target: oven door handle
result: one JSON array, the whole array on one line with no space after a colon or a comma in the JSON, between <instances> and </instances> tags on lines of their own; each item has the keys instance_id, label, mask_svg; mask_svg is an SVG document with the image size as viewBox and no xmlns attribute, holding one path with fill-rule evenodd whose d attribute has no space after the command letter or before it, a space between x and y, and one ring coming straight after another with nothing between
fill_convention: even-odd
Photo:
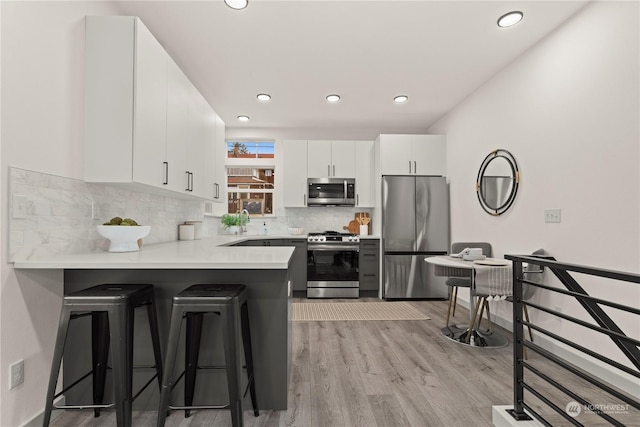
<instances>
[{"instance_id":1,"label":"oven door handle","mask_svg":"<svg viewBox=\"0 0 640 427\"><path fill-rule=\"evenodd\" d=\"M327 251L354 251L359 252L359 245L337 244L339 245L333 244L317 244L313 243L308 245L308 250L310 251L314 250Z\"/></svg>"}]
</instances>

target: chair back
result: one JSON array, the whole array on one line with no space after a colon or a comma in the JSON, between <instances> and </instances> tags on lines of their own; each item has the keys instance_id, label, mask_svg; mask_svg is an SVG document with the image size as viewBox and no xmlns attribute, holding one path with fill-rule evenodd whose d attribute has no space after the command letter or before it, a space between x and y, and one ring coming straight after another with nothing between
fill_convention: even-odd
<instances>
[{"instance_id":1,"label":"chair back","mask_svg":"<svg viewBox=\"0 0 640 427\"><path fill-rule=\"evenodd\" d=\"M536 283L542 283L542 266L531 263L527 263L527 264L523 266L523 272L526 279ZM531 286L525 283L522 288L523 292L522 298L526 301L533 297L536 292L538 288L534 286ZM544 249L538 249L532 253L533 256L540 255L546 255ZM529 272L531 274L526 274Z\"/></svg>"}]
</instances>

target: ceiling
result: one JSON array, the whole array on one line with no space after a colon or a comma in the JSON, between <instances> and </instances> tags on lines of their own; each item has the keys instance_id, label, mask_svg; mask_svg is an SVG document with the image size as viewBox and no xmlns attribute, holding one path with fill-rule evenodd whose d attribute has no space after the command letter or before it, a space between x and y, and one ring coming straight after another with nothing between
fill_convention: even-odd
<instances>
[{"instance_id":1,"label":"ceiling","mask_svg":"<svg viewBox=\"0 0 640 427\"><path fill-rule=\"evenodd\" d=\"M372 139L379 133L411 133L423 131L467 97L508 64L555 29L585 5L585 1L339 1L291 1L250 0L248 8L238 11L227 7L222 0L194 1L130 1L117 3L122 15L138 15L226 123L228 129L248 128L329 129L361 129ZM510 10L524 11L524 20L514 27L502 29L496 25L497 18ZM336 92L343 97L338 104L327 104L325 96ZM400 94L409 95L408 103L398 105L393 103L393 97ZM267 92L273 97L269 103L257 101L256 94ZM250 115L250 122L238 123L237 115Z\"/></svg>"}]
</instances>

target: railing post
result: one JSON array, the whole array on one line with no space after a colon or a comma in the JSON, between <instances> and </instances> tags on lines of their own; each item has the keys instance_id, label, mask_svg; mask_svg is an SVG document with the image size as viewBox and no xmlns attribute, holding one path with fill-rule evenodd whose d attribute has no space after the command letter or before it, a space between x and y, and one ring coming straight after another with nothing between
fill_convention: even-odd
<instances>
[{"instance_id":1,"label":"railing post","mask_svg":"<svg viewBox=\"0 0 640 427\"><path fill-rule=\"evenodd\" d=\"M523 357L523 341L524 330L522 322L523 314L523 304L522 300L523 292L521 280L523 276L522 272L523 270L521 261L513 261L513 275L512 279L513 293L513 320L514 336L513 340L514 348L513 355L514 353L514 376L513 374L514 382L513 388L514 392L514 409L508 412L517 420L531 419L524 411L523 403L524 399L524 388L523 384L524 370L522 363Z\"/></svg>"}]
</instances>

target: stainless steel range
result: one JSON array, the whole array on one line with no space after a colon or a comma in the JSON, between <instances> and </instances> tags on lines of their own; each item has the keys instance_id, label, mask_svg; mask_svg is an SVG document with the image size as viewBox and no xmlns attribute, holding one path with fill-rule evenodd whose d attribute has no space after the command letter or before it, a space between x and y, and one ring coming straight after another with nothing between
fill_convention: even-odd
<instances>
[{"instance_id":1,"label":"stainless steel range","mask_svg":"<svg viewBox=\"0 0 640 427\"><path fill-rule=\"evenodd\" d=\"M307 267L307 298L359 298L359 236L352 234L333 231L324 231L326 232L308 234Z\"/></svg>"}]
</instances>

